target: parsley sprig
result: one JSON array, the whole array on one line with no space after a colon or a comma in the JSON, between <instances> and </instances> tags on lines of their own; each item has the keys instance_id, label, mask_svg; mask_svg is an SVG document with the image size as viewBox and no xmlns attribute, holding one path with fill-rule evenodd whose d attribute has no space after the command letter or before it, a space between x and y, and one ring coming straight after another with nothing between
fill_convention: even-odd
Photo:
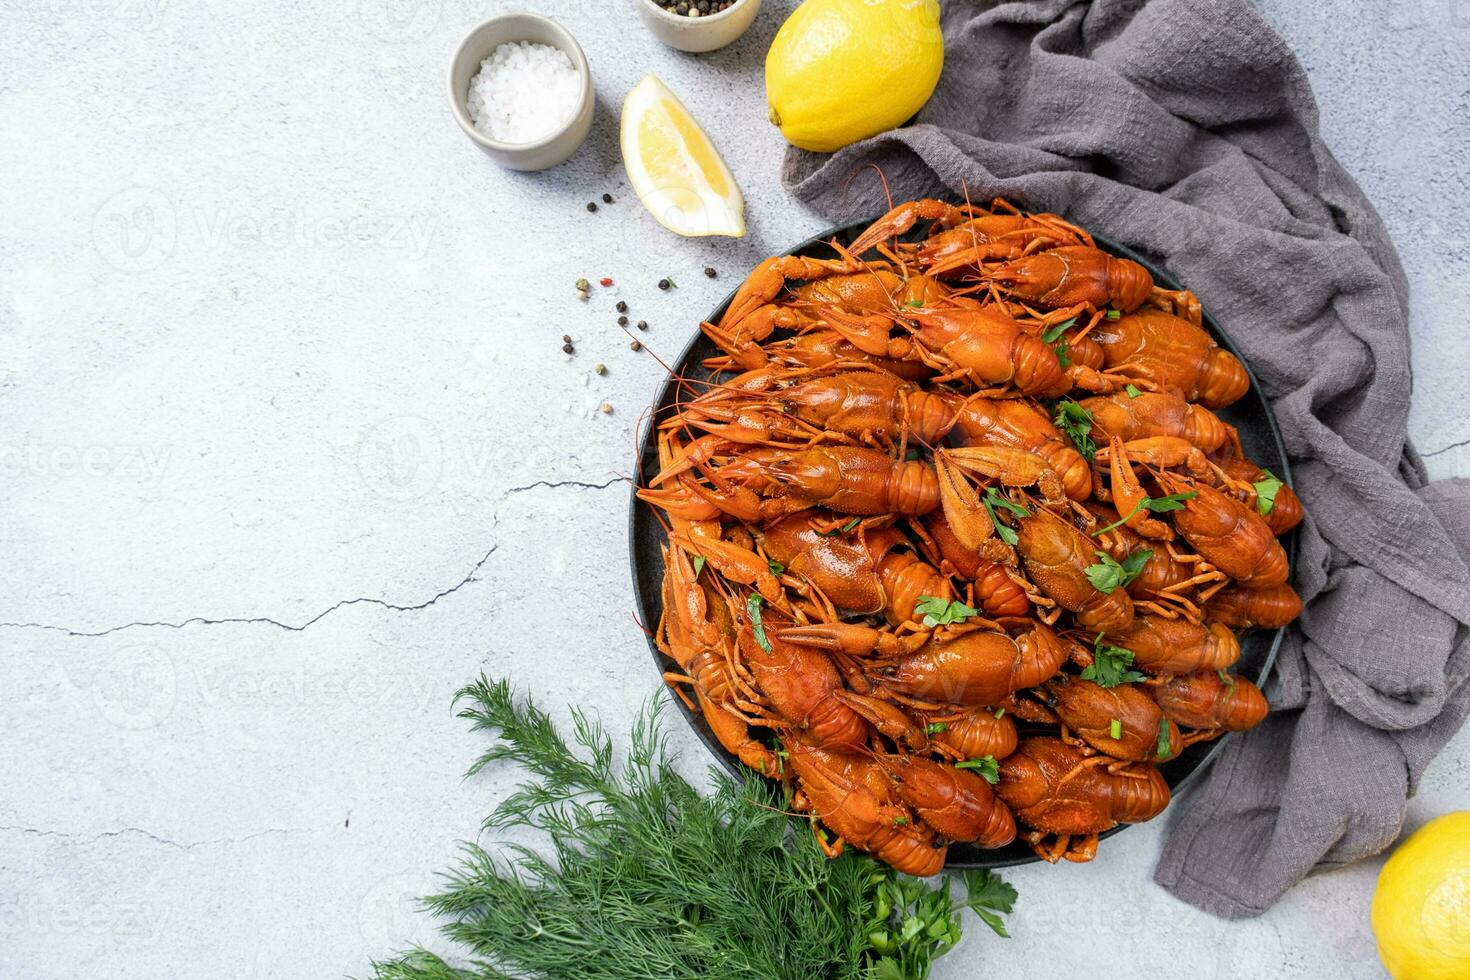
<instances>
[{"instance_id":1,"label":"parsley sprig","mask_svg":"<svg viewBox=\"0 0 1470 980\"><path fill-rule=\"evenodd\" d=\"M998 537L1006 544L1013 546L1017 544L1018 538L1015 531L1000 521L997 515L997 508L1004 509L1017 516L1030 516L1030 512L1024 507L1008 500L997 492L994 487L987 487L981 502L985 508Z\"/></svg>"},{"instance_id":2,"label":"parsley sprig","mask_svg":"<svg viewBox=\"0 0 1470 980\"><path fill-rule=\"evenodd\" d=\"M1093 586L1105 594L1110 594L1119 587L1128 585L1138 577L1152 556L1152 551L1148 549L1140 549L1128 555L1121 564L1103 551L1094 551L1100 562L1085 567L1084 571Z\"/></svg>"},{"instance_id":3,"label":"parsley sprig","mask_svg":"<svg viewBox=\"0 0 1470 980\"><path fill-rule=\"evenodd\" d=\"M1256 509L1263 516L1267 516L1273 511L1277 495L1284 483L1268 470L1262 470L1262 478L1252 484L1256 494Z\"/></svg>"},{"instance_id":4,"label":"parsley sprig","mask_svg":"<svg viewBox=\"0 0 1470 980\"><path fill-rule=\"evenodd\" d=\"M974 771L992 785L997 784L999 777L998 762L992 754L983 757L967 760L955 763L955 769L969 769Z\"/></svg>"},{"instance_id":5,"label":"parsley sprig","mask_svg":"<svg viewBox=\"0 0 1470 980\"><path fill-rule=\"evenodd\" d=\"M1042 332L1041 337L1042 341L1049 344L1056 342L1066 330L1070 329L1078 321L1076 316L1059 322L1048 327Z\"/></svg>"},{"instance_id":6,"label":"parsley sprig","mask_svg":"<svg viewBox=\"0 0 1470 980\"><path fill-rule=\"evenodd\" d=\"M763 599L759 594L753 593L748 597L746 606L748 615L751 621L754 638L763 651L768 654L772 653L773 649L766 632L763 622L761 610Z\"/></svg>"},{"instance_id":7,"label":"parsley sprig","mask_svg":"<svg viewBox=\"0 0 1470 980\"><path fill-rule=\"evenodd\" d=\"M915 605L914 613L923 615L922 623L926 629L933 629L942 625L951 625L963 622L969 617L978 615L978 610L956 600L949 600L932 596L921 596Z\"/></svg>"},{"instance_id":8,"label":"parsley sprig","mask_svg":"<svg viewBox=\"0 0 1470 980\"><path fill-rule=\"evenodd\" d=\"M1089 412L1076 402L1068 399L1064 399L1056 403L1057 412L1053 420L1054 424L1070 439L1078 452L1091 463L1097 450L1090 434L1093 428L1093 419Z\"/></svg>"},{"instance_id":9,"label":"parsley sprig","mask_svg":"<svg viewBox=\"0 0 1470 980\"><path fill-rule=\"evenodd\" d=\"M1158 735L1156 745L1156 756L1160 759L1167 759L1173 749L1168 717L1160 718Z\"/></svg>"},{"instance_id":10,"label":"parsley sprig","mask_svg":"<svg viewBox=\"0 0 1470 980\"><path fill-rule=\"evenodd\" d=\"M1137 671L1129 669L1134 661L1135 655L1133 651L1105 643L1104 634L1100 633L1095 637L1093 663L1081 671L1081 679L1092 681L1105 688L1113 688L1125 683L1130 683L1142 680L1144 675Z\"/></svg>"},{"instance_id":11,"label":"parsley sprig","mask_svg":"<svg viewBox=\"0 0 1470 980\"><path fill-rule=\"evenodd\" d=\"M1144 497L1129 513L1117 521L1093 532L1092 536L1097 537L1127 523L1135 515L1145 510L1154 513L1164 513L1182 510L1185 502L1198 496L1198 491L1188 491L1183 493L1167 495L1159 498Z\"/></svg>"}]
</instances>

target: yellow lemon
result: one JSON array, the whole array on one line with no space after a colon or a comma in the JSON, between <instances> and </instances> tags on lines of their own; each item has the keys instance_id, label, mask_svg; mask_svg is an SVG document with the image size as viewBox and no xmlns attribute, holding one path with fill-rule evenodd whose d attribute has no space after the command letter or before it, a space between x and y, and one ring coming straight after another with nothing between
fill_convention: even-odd
<instances>
[{"instance_id":1,"label":"yellow lemon","mask_svg":"<svg viewBox=\"0 0 1470 980\"><path fill-rule=\"evenodd\" d=\"M1394 980L1470 980L1470 811L1458 811L1438 818L1423 826L1395 851L1381 871L1372 905L1372 922L1382 963Z\"/></svg>"},{"instance_id":2,"label":"yellow lemon","mask_svg":"<svg viewBox=\"0 0 1470 980\"><path fill-rule=\"evenodd\" d=\"M743 197L728 168L711 141L677 97L656 76L648 75L628 93L623 104L620 135L623 160L632 188L646 208L665 227L685 237L719 235L741 238L745 233Z\"/></svg>"},{"instance_id":3,"label":"yellow lemon","mask_svg":"<svg viewBox=\"0 0 1470 980\"><path fill-rule=\"evenodd\" d=\"M932 94L943 68L943 45L937 0L807 0L794 11L779 30L767 54L765 72L770 118L791 144L813 151L829 152L900 125L916 113Z\"/></svg>"}]
</instances>

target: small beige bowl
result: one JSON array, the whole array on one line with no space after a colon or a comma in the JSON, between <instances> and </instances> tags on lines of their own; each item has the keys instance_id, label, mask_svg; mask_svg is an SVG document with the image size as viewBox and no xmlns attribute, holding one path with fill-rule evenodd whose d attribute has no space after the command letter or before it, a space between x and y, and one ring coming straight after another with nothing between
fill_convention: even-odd
<instances>
[{"instance_id":1,"label":"small beige bowl","mask_svg":"<svg viewBox=\"0 0 1470 980\"><path fill-rule=\"evenodd\" d=\"M495 17L474 28L457 47L451 62L448 78L450 103L456 120L465 134L499 164L511 169L526 171L543 170L563 162L575 152L589 134L595 101L590 70L583 50L570 33L551 19L530 13L518 12ZM581 98L577 110L560 130L534 142L512 143L492 139L476 129L468 111L469 84L486 58L500 45L509 42L543 43L558 48L568 56L581 77Z\"/></svg>"},{"instance_id":2,"label":"small beige bowl","mask_svg":"<svg viewBox=\"0 0 1470 980\"><path fill-rule=\"evenodd\" d=\"M733 42L748 29L759 11L761 0L739 0L724 12L693 18L666 11L651 0L634 0L646 25L659 41L667 45L683 51L696 53L716 50Z\"/></svg>"}]
</instances>

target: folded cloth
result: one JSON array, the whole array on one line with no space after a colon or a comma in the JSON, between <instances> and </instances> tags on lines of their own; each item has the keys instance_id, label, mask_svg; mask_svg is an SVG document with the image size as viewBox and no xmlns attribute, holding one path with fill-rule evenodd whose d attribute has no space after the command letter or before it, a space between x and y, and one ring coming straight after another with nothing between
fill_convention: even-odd
<instances>
[{"instance_id":1,"label":"folded cloth","mask_svg":"<svg viewBox=\"0 0 1470 980\"><path fill-rule=\"evenodd\" d=\"M980 204L999 194L1035 210L1054 211L1158 260L1198 296L1242 348L1276 411L1306 513L1293 580L1307 604L1284 644L1269 695L1275 710L1259 728L1231 739L1201 787L1180 804L1154 876L1182 900L1227 918L1260 914L1313 868L1355 861L1389 846L1400 831L1406 803L1426 765L1457 730L1470 709L1470 480L1430 484L1406 434L1411 383L1406 279L1381 220L1320 139L1314 98L1298 61L1246 0L1035 0L997 4L950 1L942 12L947 61L938 88L915 122L827 156L789 150L782 175L795 196L835 219L857 220L886 210L879 170L896 198L968 195Z\"/></svg>"}]
</instances>

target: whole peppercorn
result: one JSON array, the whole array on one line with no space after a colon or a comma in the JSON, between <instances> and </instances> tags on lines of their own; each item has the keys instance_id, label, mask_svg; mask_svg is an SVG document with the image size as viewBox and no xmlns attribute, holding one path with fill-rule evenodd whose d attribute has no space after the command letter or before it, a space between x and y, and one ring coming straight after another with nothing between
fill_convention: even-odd
<instances>
[{"instance_id":1,"label":"whole peppercorn","mask_svg":"<svg viewBox=\"0 0 1470 980\"><path fill-rule=\"evenodd\" d=\"M588 202L585 209L589 212L596 212L598 209L596 202Z\"/></svg>"},{"instance_id":2,"label":"whole peppercorn","mask_svg":"<svg viewBox=\"0 0 1470 980\"><path fill-rule=\"evenodd\" d=\"M628 308L628 304L624 301L620 301L616 305L616 310L620 313L626 313Z\"/></svg>"},{"instance_id":3,"label":"whole peppercorn","mask_svg":"<svg viewBox=\"0 0 1470 980\"><path fill-rule=\"evenodd\" d=\"M562 347L563 352L570 355L574 353L574 346L570 343L564 343Z\"/></svg>"},{"instance_id":4,"label":"whole peppercorn","mask_svg":"<svg viewBox=\"0 0 1470 980\"><path fill-rule=\"evenodd\" d=\"M623 315L618 317L617 321L619 326L626 326L629 321L627 316Z\"/></svg>"},{"instance_id":5,"label":"whole peppercorn","mask_svg":"<svg viewBox=\"0 0 1470 980\"><path fill-rule=\"evenodd\" d=\"M611 204L614 200L611 194L605 192L602 196L602 200L604 204Z\"/></svg>"},{"instance_id":6,"label":"whole peppercorn","mask_svg":"<svg viewBox=\"0 0 1470 980\"><path fill-rule=\"evenodd\" d=\"M648 329L648 325L646 321L640 319L636 324L637 329L641 331L645 331Z\"/></svg>"},{"instance_id":7,"label":"whole peppercorn","mask_svg":"<svg viewBox=\"0 0 1470 980\"><path fill-rule=\"evenodd\" d=\"M657 285L660 290L668 291L672 284L670 280L665 278L658 281Z\"/></svg>"},{"instance_id":8,"label":"whole peppercorn","mask_svg":"<svg viewBox=\"0 0 1470 980\"><path fill-rule=\"evenodd\" d=\"M630 344L630 349L634 351L639 351L642 347L641 343L637 339L633 339Z\"/></svg>"},{"instance_id":9,"label":"whole peppercorn","mask_svg":"<svg viewBox=\"0 0 1470 980\"><path fill-rule=\"evenodd\" d=\"M596 374L601 375L606 375L608 370L605 364L599 363L594 368Z\"/></svg>"},{"instance_id":10,"label":"whole peppercorn","mask_svg":"<svg viewBox=\"0 0 1470 980\"><path fill-rule=\"evenodd\" d=\"M715 268L711 267L705 267L703 271L705 275L709 278L714 278L717 276L717 272Z\"/></svg>"},{"instance_id":11,"label":"whole peppercorn","mask_svg":"<svg viewBox=\"0 0 1470 980\"><path fill-rule=\"evenodd\" d=\"M562 338L564 343L571 343L572 339L570 335L564 334Z\"/></svg>"}]
</instances>

